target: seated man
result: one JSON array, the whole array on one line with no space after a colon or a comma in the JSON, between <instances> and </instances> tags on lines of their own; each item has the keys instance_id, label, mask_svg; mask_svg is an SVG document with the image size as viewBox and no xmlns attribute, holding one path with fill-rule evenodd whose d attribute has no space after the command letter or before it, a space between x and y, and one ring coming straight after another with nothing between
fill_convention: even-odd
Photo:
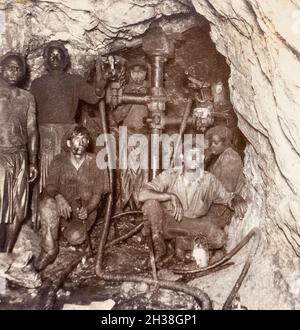
<instances>
[{"instance_id":1,"label":"seated man","mask_svg":"<svg viewBox=\"0 0 300 330\"><path fill-rule=\"evenodd\" d=\"M239 196L227 191L218 179L210 173L203 170L203 157L200 157L201 150L196 148L192 148L185 153L183 166L163 171L160 175L144 186L140 193L139 198L144 204L143 208L148 218L151 228L156 258L158 262L166 254L166 248L165 239L170 239L175 238L176 246L176 254L178 258L183 259L186 251L192 249L192 238L200 236L206 238L209 250L216 250L223 249L226 243L226 235L223 229L219 226L217 217L212 217L207 215L212 203L228 205L241 219L246 211L246 202Z\"/></svg>"},{"instance_id":2,"label":"seated man","mask_svg":"<svg viewBox=\"0 0 300 330\"><path fill-rule=\"evenodd\" d=\"M61 219L69 220L69 224L64 234L70 244L76 245L83 243L86 239L86 233L90 230L96 219L96 214L102 195L109 192L109 181L107 172L98 168L96 162L96 157L92 154L86 152L89 142L89 134L86 128L80 126L75 127L67 141L67 145L69 149L69 153L57 155L50 165L49 172L44 192L45 196L39 206L39 214L41 222L42 242L42 247L41 254L34 263L36 270L42 270L49 264L54 261L58 252L58 245L60 222Z\"/></svg>"},{"instance_id":3,"label":"seated man","mask_svg":"<svg viewBox=\"0 0 300 330\"><path fill-rule=\"evenodd\" d=\"M243 164L241 157L233 148L232 143L232 133L231 129L225 126L219 125L206 130L205 137L208 143L208 152L210 156L208 162L207 170L217 178L229 192L240 193L244 183ZM223 228L228 224L229 224L233 214L229 208L223 205L213 205L211 208L210 213L217 215L221 222L218 224Z\"/></svg>"}]
</instances>

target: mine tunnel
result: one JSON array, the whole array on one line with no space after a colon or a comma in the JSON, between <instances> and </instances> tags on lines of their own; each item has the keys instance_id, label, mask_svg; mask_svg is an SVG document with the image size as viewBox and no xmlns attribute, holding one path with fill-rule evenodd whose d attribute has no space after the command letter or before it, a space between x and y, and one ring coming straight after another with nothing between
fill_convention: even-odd
<instances>
[{"instance_id":1,"label":"mine tunnel","mask_svg":"<svg viewBox=\"0 0 300 330\"><path fill-rule=\"evenodd\" d=\"M274 13L280 9L273 4L264 4L249 0L235 8L232 1L133 1L100 2L90 0L85 5L69 1L67 5L61 1L47 2L4 3L0 5L0 13L5 13L5 29L0 33L1 54L13 50L25 55L28 68L27 76L22 88L30 90L32 81L46 72L43 63L43 48L50 40L62 40L71 58L68 72L82 75L91 85L95 84L95 60L101 56L109 68L111 59L115 59L116 69L124 59L124 66L143 60L147 81L152 88L155 83L155 64L142 42L154 31L160 31L174 48L171 56L164 56L158 92L153 99L160 99L159 88L164 88L163 114L171 124L160 126L160 133L174 134L179 131L190 99L191 113L198 108L213 109L208 122L197 128L189 119L183 133L204 133L214 126L227 126L232 133L232 147L242 160L245 183L240 195L247 201L247 211L242 221L234 216L226 229L226 252L230 251L255 227L261 234L259 244L251 258L251 265L239 288L238 297L243 305L250 309L282 309L299 308L299 215L299 152L298 135L299 119L295 113L300 102L297 90L300 82L292 75L299 67L299 36L283 29ZM199 309L193 297L179 290L153 289L153 285L142 281L100 279L95 272L99 258L97 252L105 224L105 206L98 212L96 222L89 234L94 256L79 258L84 247L70 247L64 235L60 237L58 258L42 272L43 283L40 288L24 288L24 282L35 282L30 276L10 281L1 278L1 298L4 308L38 309L42 308L115 309ZM114 245L108 243L136 228L144 219L139 205L121 204L119 175L115 173L114 198L111 217L120 212L138 211L113 219L106 238L109 247L103 248L101 260L108 274L152 276L154 272L149 244L141 232L137 232L127 239ZM179 282L202 290L210 297L213 309L222 309L244 266L250 259L254 243L250 240L226 265L206 274L178 274L164 268L155 270L161 280ZM88 128L91 136L89 151L95 155L102 149L97 146L97 138L103 131L103 118L98 104L92 105L80 100L75 121ZM36 215L33 206L29 218L21 231L14 250L16 254L31 251L37 254L40 249L40 235L38 230L33 230L32 220ZM112 87L106 94L104 105L108 130L114 132L118 127L111 115L114 109L112 100L121 96ZM125 86L129 79L128 70L122 78ZM63 277L66 265L70 266L70 272ZM289 13L296 9L290 1ZM107 195L101 203L108 205ZM179 267L171 263L170 269ZM144 127L150 122L144 121Z\"/></svg>"}]
</instances>

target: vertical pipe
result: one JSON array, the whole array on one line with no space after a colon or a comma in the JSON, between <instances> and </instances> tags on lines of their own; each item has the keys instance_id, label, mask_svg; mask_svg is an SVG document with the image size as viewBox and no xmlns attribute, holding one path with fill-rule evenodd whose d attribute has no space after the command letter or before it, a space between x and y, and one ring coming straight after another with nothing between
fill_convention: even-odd
<instances>
[{"instance_id":1,"label":"vertical pipe","mask_svg":"<svg viewBox=\"0 0 300 330\"><path fill-rule=\"evenodd\" d=\"M102 98L99 105L100 116L102 125L103 133L105 137L105 141L108 154L109 173L110 185L110 193L108 198L107 207L105 214L104 221L104 225L101 237L96 260L96 273L99 277L102 273L103 259L105 247L110 226L110 220L112 212L113 201L114 175L112 166L111 161L112 161L112 157L110 148L110 144L107 137L108 131L108 126L106 121L105 104Z\"/></svg>"},{"instance_id":2,"label":"vertical pipe","mask_svg":"<svg viewBox=\"0 0 300 330\"><path fill-rule=\"evenodd\" d=\"M158 55L154 55L152 58L152 78L152 85L151 87L159 88L163 86L163 69L164 57Z\"/></svg>"},{"instance_id":3,"label":"vertical pipe","mask_svg":"<svg viewBox=\"0 0 300 330\"><path fill-rule=\"evenodd\" d=\"M151 87L151 92L152 96L159 96L163 87L164 60L165 60L163 56L159 55L153 55L151 59L152 69L151 81L152 83ZM151 128L151 135L153 138L155 144L159 143L158 144L158 150L156 150L154 155L151 153L151 158L153 159L152 164L151 179L155 178L159 172L160 165L159 161L161 157L161 150L160 146L159 139L161 132L161 130L157 128ZM156 111L158 113L162 112L162 107L160 103L162 101L156 100L158 101L151 101L154 103L151 108L152 112L152 117Z\"/></svg>"},{"instance_id":4,"label":"vertical pipe","mask_svg":"<svg viewBox=\"0 0 300 330\"><path fill-rule=\"evenodd\" d=\"M160 130L158 129L152 128L151 133L151 160L150 158L151 164L151 180L155 178L159 173L160 166L161 150L160 134Z\"/></svg>"},{"instance_id":5,"label":"vertical pipe","mask_svg":"<svg viewBox=\"0 0 300 330\"><path fill-rule=\"evenodd\" d=\"M98 249L95 268L97 276L105 280L136 282L143 282L156 285L162 288L181 291L193 296L203 309L212 309L212 303L208 295L203 291L197 288L193 288L183 284L170 281L159 281L155 275L155 280L141 276L134 276L119 274L105 274L103 269L103 262L104 252L110 225L110 221L112 212L113 200L114 173L111 165L112 157L110 146L107 136L108 132L108 128L106 119L105 106L104 100L101 100L99 106L100 115L108 156L110 183L110 188L111 190L108 201L104 219L104 226ZM163 71L158 69L156 71L158 78L158 76L162 79L162 74L159 76L158 73ZM160 130L155 128L152 132L156 133L160 133ZM157 78L156 80L158 85L162 84L162 80L161 81ZM156 269L152 269L156 274Z\"/></svg>"}]
</instances>

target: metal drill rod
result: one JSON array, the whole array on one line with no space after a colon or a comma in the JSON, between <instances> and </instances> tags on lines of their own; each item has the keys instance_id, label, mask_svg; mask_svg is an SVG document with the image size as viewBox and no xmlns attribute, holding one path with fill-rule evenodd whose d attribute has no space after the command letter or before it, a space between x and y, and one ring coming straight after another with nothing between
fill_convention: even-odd
<instances>
[{"instance_id":1,"label":"metal drill rod","mask_svg":"<svg viewBox=\"0 0 300 330\"><path fill-rule=\"evenodd\" d=\"M154 55L152 58L152 86L156 88L159 88L163 87L163 71L165 59L163 56L159 55Z\"/></svg>"},{"instance_id":2,"label":"metal drill rod","mask_svg":"<svg viewBox=\"0 0 300 330\"><path fill-rule=\"evenodd\" d=\"M127 104L142 104L147 105L150 101L150 95L139 95L131 93L125 93L124 95L123 93L121 99L122 103Z\"/></svg>"}]
</instances>

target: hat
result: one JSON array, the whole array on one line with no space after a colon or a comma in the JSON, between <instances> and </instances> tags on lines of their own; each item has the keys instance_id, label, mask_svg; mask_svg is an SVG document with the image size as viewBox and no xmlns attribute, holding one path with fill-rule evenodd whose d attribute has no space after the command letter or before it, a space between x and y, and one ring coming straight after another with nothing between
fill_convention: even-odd
<instances>
[{"instance_id":1,"label":"hat","mask_svg":"<svg viewBox=\"0 0 300 330\"><path fill-rule=\"evenodd\" d=\"M140 66L144 68L146 71L147 69L147 62L145 58L143 57L139 57L141 58L135 58L128 60L127 64L127 68L130 69L136 66Z\"/></svg>"},{"instance_id":2,"label":"hat","mask_svg":"<svg viewBox=\"0 0 300 330\"><path fill-rule=\"evenodd\" d=\"M205 138L210 139L212 135L217 135L221 138L222 138L229 142L232 142L233 135L231 129L225 126L221 125L217 125L207 130L205 134Z\"/></svg>"}]
</instances>

